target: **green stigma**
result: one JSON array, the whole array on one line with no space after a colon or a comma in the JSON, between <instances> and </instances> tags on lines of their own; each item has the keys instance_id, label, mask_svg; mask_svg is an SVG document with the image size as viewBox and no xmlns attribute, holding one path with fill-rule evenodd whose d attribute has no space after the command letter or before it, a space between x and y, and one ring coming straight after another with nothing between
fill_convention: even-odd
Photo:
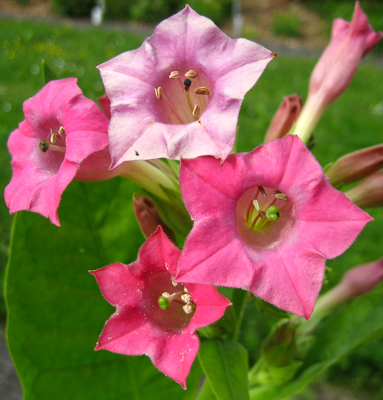
<instances>
[{"instance_id":1,"label":"green stigma","mask_svg":"<svg viewBox=\"0 0 383 400\"><path fill-rule=\"evenodd\" d=\"M48 151L49 147L49 143L47 141L43 140L41 142L40 140L39 147L42 152L44 152Z\"/></svg>"},{"instance_id":2,"label":"green stigma","mask_svg":"<svg viewBox=\"0 0 383 400\"><path fill-rule=\"evenodd\" d=\"M275 221L279 219L280 217L280 211L278 207L273 205L271 206L269 206L266 211L266 218L270 221Z\"/></svg>"},{"instance_id":3,"label":"green stigma","mask_svg":"<svg viewBox=\"0 0 383 400\"><path fill-rule=\"evenodd\" d=\"M167 297L161 296L160 296L158 300L159 307L163 310L167 310L170 306L170 302Z\"/></svg>"}]
</instances>

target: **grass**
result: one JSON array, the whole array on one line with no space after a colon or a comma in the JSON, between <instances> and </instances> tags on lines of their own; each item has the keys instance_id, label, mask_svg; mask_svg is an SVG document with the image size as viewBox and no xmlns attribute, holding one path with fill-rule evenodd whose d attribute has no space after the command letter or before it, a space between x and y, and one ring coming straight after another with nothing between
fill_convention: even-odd
<instances>
[{"instance_id":1,"label":"grass","mask_svg":"<svg viewBox=\"0 0 383 400\"><path fill-rule=\"evenodd\" d=\"M22 102L33 95L42 87L41 64L44 58L51 68L61 77L75 76L86 97L94 99L103 94L102 82L95 66L122 52L138 47L144 38L119 30L105 30L101 28L82 28L66 25L19 21L0 20L1 35L0 42L0 108L2 115L0 122L0 167L3 172L0 177L0 185L3 189L11 179L10 158L6 146L7 137L23 119ZM377 68L370 60L361 65L351 85L344 95L329 107L316 130L316 145L313 152L321 164L325 165L346 153L382 142L381 129L383 121L383 98L378 82L383 82L383 68ZM294 92L305 98L307 92L308 79L316 59L278 56L269 66L256 85L245 98L239 119L237 151L249 151L261 143L270 121L283 97ZM352 266L379 258L381 254L383 209L368 210L375 219L374 223L369 224L350 250L337 259L329 262L332 271L328 277L329 284L323 290L339 281L343 272ZM360 384L361 388L378 391L383 377L383 369L380 362L383 355L382 340L345 359L334 374L346 383L346 373L350 373L352 365L359 365L353 372L365 377ZM12 220L5 205L0 203L0 275L3 279L8 252L9 236ZM0 301L0 312L5 316L4 302ZM374 372L373 382L367 378Z\"/></svg>"}]
</instances>

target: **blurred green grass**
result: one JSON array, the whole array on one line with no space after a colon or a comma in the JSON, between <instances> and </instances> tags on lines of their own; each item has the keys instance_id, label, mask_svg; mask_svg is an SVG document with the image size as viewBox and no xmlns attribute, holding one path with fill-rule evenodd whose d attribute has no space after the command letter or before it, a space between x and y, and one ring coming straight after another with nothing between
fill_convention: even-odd
<instances>
[{"instance_id":1,"label":"blurred green grass","mask_svg":"<svg viewBox=\"0 0 383 400\"><path fill-rule=\"evenodd\" d=\"M24 100L34 95L42 86L41 63L44 58L50 67L62 78L71 76L78 77L78 82L86 96L95 100L105 92L96 66L120 53L138 47L144 37L123 31L89 27L76 27L69 24L0 20L0 110L1 114L0 125L0 186L4 189L11 177L10 158L6 146L7 138L23 119L22 104ZM343 96L334 103L326 111L315 132L316 145L312 152L323 166L346 153L383 142L383 93L378 82L383 82L383 68L378 66L371 59L362 63L351 85ZM278 56L269 65L257 84L246 97L241 108L236 151L250 151L261 143L270 121L284 96L296 93L304 98L307 94L308 78L317 59L292 56ZM382 256L383 230L383 209L368 210L376 220L368 225L349 251L335 260L328 261L332 271L327 277L328 283L324 285L324 291L338 282L344 271L357 264L369 262ZM344 372L350 373L351 365L358 364L358 376L366 376L360 386L372 381L366 378L374 370L376 385L370 390L375 390L383 376L383 368L379 363L383 355L383 346L371 345L344 361L342 367ZM8 252L9 236L12 220L3 200L0 204L0 280L2 285ZM258 320L258 326L250 326L250 332L254 329L267 331L268 321ZM5 318L5 307L2 298L0 304L1 319ZM251 340L256 341L254 334Z\"/></svg>"}]
</instances>

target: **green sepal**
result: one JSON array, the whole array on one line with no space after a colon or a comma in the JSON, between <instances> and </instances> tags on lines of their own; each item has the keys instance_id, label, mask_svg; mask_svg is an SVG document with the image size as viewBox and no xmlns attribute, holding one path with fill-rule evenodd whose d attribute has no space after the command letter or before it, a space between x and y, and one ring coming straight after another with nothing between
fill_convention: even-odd
<instances>
[{"instance_id":1,"label":"green sepal","mask_svg":"<svg viewBox=\"0 0 383 400\"><path fill-rule=\"evenodd\" d=\"M207 326L203 328L198 329L198 333L207 338L220 338L218 337L226 338L230 338L233 336L237 322L237 317L233 308L234 307L228 307L225 312L224 316L220 319L214 323Z\"/></svg>"},{"instance_id":2,"label":"green sepal","mask_svg":"<svg viewBox=\"0 0 383 400\"><path fill-rule=\"evenodd\" d=\"M261 313L265 313L274 317L278 319L287 318L289 317L289 313L276 307L273 305L259 298L256 298L256 303L257 307Z\"/></svg>"}]
</instances>

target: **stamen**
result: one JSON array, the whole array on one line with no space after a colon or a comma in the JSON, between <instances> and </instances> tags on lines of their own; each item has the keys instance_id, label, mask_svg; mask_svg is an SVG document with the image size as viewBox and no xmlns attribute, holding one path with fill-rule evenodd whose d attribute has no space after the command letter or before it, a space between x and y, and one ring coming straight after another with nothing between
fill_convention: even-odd
<instances>
[{"instance_id":1,"label":"stamen","mask_svg":"<svg viewBox=\"0 0 383 400\"><path fill-rule=\"evenodd\" d=\"M287 201L288 199L287 195L283 193L277 193L276 195L275 193L275 198L279 200Z\"/></svg>"},{"instance_id":2,"label":"stamen","mask_svg":"<svg viewBox=\"0 0 383 400\"><path fill-rule=\"evenodd\" d=\"M188 91L191 85L191 83L192 83L190 79L186 79L184 82L184 87L185 91Z\"/></svg>"},{"instance_id":3,"label":"stamen","mask_svg":"<svg viewBox=\"0 0 383 400\"><path fill-rule=\"evenodd\" d=\"M283 193L281 191L277 190L273 190L273 194Z\"/></svg>"},{"instance_id":4,"label":"stamen","mask_svg":"<svg viewBox=\"0 0 383 400\"><path fill-rule=\"evenodd\" d=\"M65 130L63 126L60 126L59 131L58 129L58 134L62 136L65 132Z\"/></svg>"},{"instance_id":5,"label":"stamen","mask_svg":"<svg viewBox=\"0 0 383 400\"><path fill-rule=\"evenodd\" d=\"M258 190L261 192L264 197L267 197L267 194L263 186L258 186Z\"/></svg>"},{"instance_id":6,"label":"stamen","mask_svg":"<svg viewBox=\"0 0 383 400\"><path fill-rule=\"evenodd\" d=\"M260 209L260 208L258 200L254 199L252 202L254 206L259 213Z\"/></svg>"},{"instance_id":7,"label":"stamen","mask_svg":"<svg viewBox=\"0 0 383 400\"><path fill-rule=\"evenodd\" d=\"M189 70L185 75L185 77L190 78L196 78L198 75L197 71L193 70Z\"/></svg>"},{"instance_id":8,"label":"stamen","mask_svg":"<svg viewBox=\"0 0 383 400\"><path fill-rule=\"evenodd\" d=\"M209 95L210 93L208 88L206 87L199 87L195 89L195 93L199 95Z\"/></svg>"},{"instance_id":9,"label":"stamen","mask_svg":"<svg viewBox=\"0 0 383 400\"><path fill-rule=\"evenodd\" d=\"M186 293L182 295L181 294L181 299L186 303L190 303L192 300L192 298L190 294L186 294Z\"/></svg>"},{"instance_id":10,"label":"stamen","mask_svg":"<svg viewBox=\"0 0 383 400\"><path fill-rule=\"evenodd\" d=\"M193 117L194 117L198 118L200 113L200 108L198 104L194 105L194 107L192 113Z\"/></svg>"},{"instance_id":11,"label":"stamen","mask_svg":"<svg viewBox=\"0 0 383 400\"><path fill-rule=\"evenodd\" d=\"M179 78L180 75L178 71L172 71L169 76L169 78Z\"/></svg>"},{"instance_id":12,"label":"stamen","mask_svg":"<svg viewBox=\"0 0 383 400\"><path fill-rule=\"evenodd\" d=\"M155 88L155 93L156 97L160 100L163 98L162 89L162 87L157 87L159 88Z\"/></svg>"},{"instance_id":13,"label":"stamen","mask_svg":"<svg viewBox=\"0 0 383 400\"><path fill-rule=\"evenodd\" d=\"M51 133L50 137L50 141L52 144L56 143L57 139L57 133Z\"/></svg>"},{"instance_id":14,"label":"stamen","mask_svg":"<svg viewBox=\"0 0 383 400\"><path fill-rule=\"evenodd\" d=\"M190 313L194 312L194 308L192 304L187 304L182 307L185 313L188 314L192 314Z\"/></svg>"},{"instance_id":15,"label":"stamen","mask_svg":"<svg viewBox=\"0 0 383 400\"><path fill-rule=\"evenodd\" d=\"M174 287L178 286L178 283L174 281L175 279L175 277L173 276L171 276L171 280L172 284Z\"/></svg>"}]
</instances>

